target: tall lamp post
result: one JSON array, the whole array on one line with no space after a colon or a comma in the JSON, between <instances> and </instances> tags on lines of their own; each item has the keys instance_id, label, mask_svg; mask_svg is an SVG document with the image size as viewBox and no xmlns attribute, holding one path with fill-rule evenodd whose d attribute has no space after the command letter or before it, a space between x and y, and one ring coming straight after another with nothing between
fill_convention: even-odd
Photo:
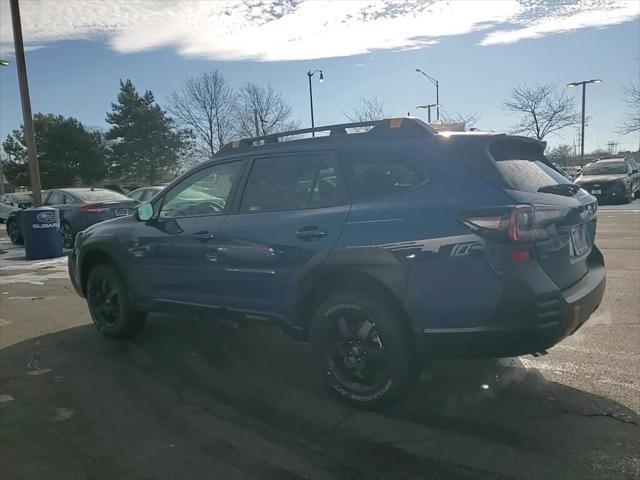
<instances>
[{"instance_id":1,"label":"tall lamp post","mask_svg":"<svg viewBox=\"0 0 640 480\"><path fill-rule=\"evenodd\" d=\"M3 160L0 156L0 194L4 194L5 192L4 170L3 169ZM1 59L0 60L0 66L8 66L11 62Z\"/></svg>"},{"instance_id":2,"label":"tall lamp post","mask_svg":"<svg viewBox=\"0 0 640 480\"><path fill-rule=\"evenodd\" d=\"M584 149L585 139L584 141L585 133L585 106L586 88L586 84L593 83L602 83L602 80L598 79L594 79L586 81L572 82L565 85L568 87L576 87L582 84L582 103L581 126L581 152L580 157L581 165L584 166Z\"/></svg>"},{"instance_id":3,"label":"tall lamp post","mask_svg":"<svg viewBox=\"0 0 640 480\"><path fill-rule=\"evenodd\" d=\"M439 84L438 80L435 79L417 67L415 71L421 74L434 84L436 88L436 111L437 119L438 123L440 121L439 110Z\"/></svg>"},{"instance_id":4,"label":"tall lamp post","mask_svg":"<svg viewBox=\"0 0 640 480\"><path fill-rule=\"evenodd\" d=\"M315 73L319 73L319 81L323 83L324 79L323 70L316 69L316 70L307 72L309 85L310 106L311 118L311 126L313 130L315 128L314 119L313 97L312 88L312 82L311 80ZM312 130L312 136L315 137L315 131Z\"/></svg>"},{"instance_id":5,"label":"tall lamp post","mask_svg":"<svg viewBox=\"0 0 640 480\"><path fill-rule=\"evenodd\" d=\"M439 108L440 105L436 103L435 104L421 105L417 106L416 109L427 109L428 115L428 123L431 123L431 108L434 107Z\"/></svg>"}]
</instances>

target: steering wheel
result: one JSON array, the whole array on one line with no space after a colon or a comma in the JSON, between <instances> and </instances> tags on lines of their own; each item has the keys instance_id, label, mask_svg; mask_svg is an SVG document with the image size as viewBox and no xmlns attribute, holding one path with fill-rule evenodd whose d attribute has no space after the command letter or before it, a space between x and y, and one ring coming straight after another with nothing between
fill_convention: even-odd
<instances>
[{"instance_id":1,"label":"steering wheel","mask_svg":"<svg viewBox=\"0 0 640 480\"><path fill-rule=\"evenodd\" d=\"M186 205L180 209L179 214L184 215L203 215L220 212L224 210L224 207L218 203L214 201L201 201Z\"/></svg>"}]
</instances>

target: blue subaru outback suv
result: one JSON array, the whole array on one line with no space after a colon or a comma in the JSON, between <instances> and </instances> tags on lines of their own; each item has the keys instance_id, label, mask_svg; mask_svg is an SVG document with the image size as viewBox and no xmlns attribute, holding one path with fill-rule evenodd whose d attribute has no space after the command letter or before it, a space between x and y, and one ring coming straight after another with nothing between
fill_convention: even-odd
<instances>
[{"instance_id":1,"label":"blue subaru outback suv","mask_svg":"<svg viewBox=\"0 0 640 480\"><path fill-rule=\"evenodd\" d=\"M483 356L498 357L543 352L577 330L600 304L605 288L604 259L595 244L597 202L594 197L570 182L543 157L545 144L530 138L491 133L439 131L415 119L405 118L316 128L313 133L324 131L329 135L301 139L310 129L236 141L225 146L214 159L199 165L172 183L150 202L138 206L137 215L102 222L79 233L69 260L70 277L79 294L86 298L95 325L105 335L118 339L139 331L148 312L172 310L272 322L313 345L319 368L334 392L354 404L375 408L393 402L409 390L422 363L430 358Z\"/></svg>"}]
</instances>

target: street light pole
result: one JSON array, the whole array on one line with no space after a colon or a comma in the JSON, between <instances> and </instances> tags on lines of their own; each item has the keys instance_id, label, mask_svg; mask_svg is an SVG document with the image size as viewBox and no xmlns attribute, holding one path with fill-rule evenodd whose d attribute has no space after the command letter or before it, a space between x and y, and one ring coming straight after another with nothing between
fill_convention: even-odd
<instances>
[{"instance_id":1,"label":"street light pole","mask_svg":"<svg viewBox=\"0 0 640 480\"><path fill-rule=\"evenodd\" d=\"M433 107L437 107L435 108L439 109L440 105L436 103L437 104L421 105L417 106L416 109L427 109L428 117L428 123L431 123L431 108Z\"/></svg>"},{"instance_id":2,"label":"street light pole","mask_svg":"<svg viewBox=\"0 0 640 480\"><path fill-rule=\"evenodd\" d=\"M417 72L421 74L429 80L436 88L436 103L434 104L436 107L436 111L437 119L438 123L440 121L439 108L439 81L430 76L420 69L416 67L416 72Z\"/></svg>"},{"instance_id":3,"label":"street light pole","mask_svg":"<svg viewBox=\"0 0 640 480\"><path fill-rule=\"evenodd\" d=\"M18 0L10 0L10 6L12 21L16 62L22 105L25 140L26 140L28 157L29 173L32 194L35 206L42 206L42 198L40 177L36 146L35 137L28 85L22 32Z\"/></svg>"},{"instance_id":4,"label":"street light pole","mask_svg":"<svg viewBox=\"0 0 640 480\"><path fill-rule=\"evenodd\" d=\"M585 140L584 142L585 134L585 112L586 90L586 84L591 83L602 83L602 80L598 79L594 79L586 81L572 82L565 85L568 87L576 87L580 85L582 86L582 101L581 124L581 139L580 151L581 149L580 162L583 167L584 165L584 150Z\"/></svg>"},{"instance_id":5,"label":"street light pole","mask_svg":"<svg viewBox=\"0 0 640 480\"><path fill-rule=\"evenodd\" d=\"M314 119L313 97L312 86L312 82L311 80L314 74L320 72L320 81L321 83L324 79L322 70L315 69L317 70L307 72L308 78L309 87L310 109L311 117L312 137L315 137L315 132L313 129L315 128Z\"/></svg>"}]
</instances>

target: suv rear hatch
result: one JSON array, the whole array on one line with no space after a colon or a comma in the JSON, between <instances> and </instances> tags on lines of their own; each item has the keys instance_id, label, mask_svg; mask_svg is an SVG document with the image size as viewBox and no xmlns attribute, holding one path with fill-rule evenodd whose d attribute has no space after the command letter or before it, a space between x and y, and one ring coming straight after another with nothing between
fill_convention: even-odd
<instances>
[{"instance_id":1,"label":"suv rear hatch","mask_svg":"<svg viewBox=\"0 0 640 480\"><path fill-rule=\"evenodd\" d=\"M595 238L597 202L595 198L564 177L544 156L545 143L525 137L500 135L466 136L461 135L442 140L443 148L452 159L456 160L487 181L502 188L513 200L513 205L488 206L466 212L462 220L479 233L499 241L529 245L541 267L560 289L565 289L579 281L588 271L587 259L593 247Z\"/></svg>"}]
</instances>

